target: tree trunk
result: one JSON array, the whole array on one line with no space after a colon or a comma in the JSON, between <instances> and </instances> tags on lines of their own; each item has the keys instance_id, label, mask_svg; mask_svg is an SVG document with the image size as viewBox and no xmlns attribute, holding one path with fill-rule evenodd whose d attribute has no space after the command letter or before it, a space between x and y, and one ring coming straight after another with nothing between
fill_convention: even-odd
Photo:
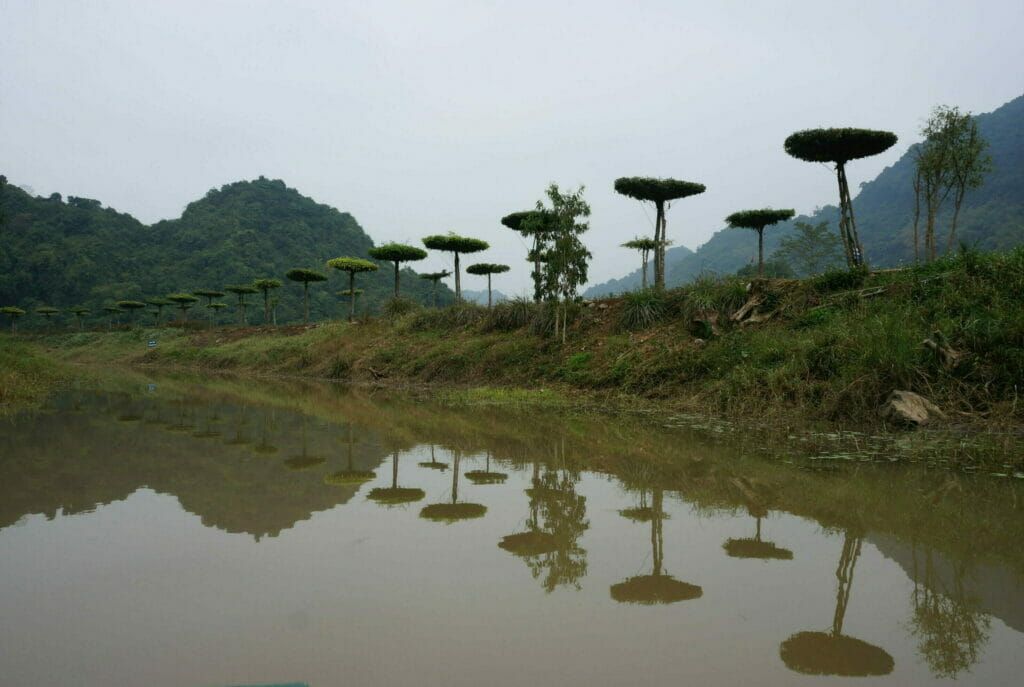
<instances>
[{"instance_id":1,"label":"tree trunk","mask_svg":"<svg viewBox=\"0 0 1024 687\"><path fill-rule=\"evenodd\" d=\"M269 326L270 322L269 290L270 289L263 289L265 305L264 318L264 326Z\"/></svg>"},{"instance_id":2,"label":"tree trunk","mask_svg":"<svg viewBox=\"0 0 1024 687\"><path fill-rule=\"evenodd\" d=\"M665 286L664 262L666 223L664 201L656 201L656 216L655 239L657 243L654 249L655 253L655 263L654 268L655 288L659 290L664 290Z\"/></svg>"},{"instance_id":3,"label":"tree trunk","mask_svg":"<svg viewBox=\"0 0 1024 687\"><path fill-rule=\"evenodd\" d=\"M350 309L348 321L352 322L354 318L355 308L355 301L356 295L354 287L354 277L355 271L349 272L350 276Z\"/></svg>"},{"instance_id":4,"label":"tree trunk","mask_svg":"<svg viewBox=\"0 0 1024 687\"><path fill-rule=\"evenodd\" d=\"M432 300L433 308L437 309L437 295L438 285L439 279L433 279Z\"/></svg>"},{"instance_id":5,"label":"tree trunk","mask_svg":"<svg viewBox=\"0 0 1024 687\"><path fill-rule=\"evenodd\" d=\"M491 278L491 274L487 274L488 282L488 308L490 309L492 306L492 297Z\"/></svg>"},{"instance_id":6,"label":"tree trunk","mask_svg":"<svg viewBox=\"0 0 1024 687\"><path fill-rule=\"evenodd\" d=\"M764 227L761 227L756 230L758 235L758 266L757 273L759 278L763 277L763 231Z\"/></svg>"},{"instance_id":7,"label":"tree trunk","mask_svg":"<svg viewBox=\"0 0 1024 687\"><path fill-rule=\"evenodd\" d=\"M952 251L955 242L958 217L962 204L966 190L964 186L957 186L954 202L954 210L950 232L947 244L946 252L948 253Z\"/></svg>"},{"instance_id":8,"label":"tree trunk","mask_svg":"<svg viewBox=\"0 0 1024 687\"><path fill-rule=\"evenodd\" d=\"M308 324L308 280L304 282L304 318L303 323L304 325Z\"/></svg>"},{"instance_id":9,"label":"tree trunk","mask_svg":"<svg viewBox=\"0 0 1024 687\"><path fill-rule=\"evenodd\" d=\"M642 290L646 290L647 288L648 257L649 257L647 249L642 249Z\"/></svg>"},{"instance_id":10,"label":"tree trunk","mask_svg":"<svg viewBox=\"0 0 1024 687\"><path fill-rule=\"evenodd\" d=\"M858 237L846 173L844 163L839 162L836 167L840 196L840 209L841 213L840 226L840 232L843 237L849 267L855 267L865 264L863 249Z\"/></svg>"},{"instance_id":11,"label":"tree trunk","mask_svg":"<svg viewBox=\"0 0 1024 687\"><path fill-rule=\"evenodd\" d=\"M461 303L461 285L460 276L459 253L455 251L454 256L455 285L456 297L456 301Z\"/></svg>"},{"instance_id":12,"label":"tree trunk","mask_svg":"<svg viewBox=\"0 0 1024 687\"><path fill-rule=\"evenodd\" d=\"M394 261L394 285L395 291L394 295L396 299L400 296L399 271L399 261Z\"/></svg>"}]
</instances>

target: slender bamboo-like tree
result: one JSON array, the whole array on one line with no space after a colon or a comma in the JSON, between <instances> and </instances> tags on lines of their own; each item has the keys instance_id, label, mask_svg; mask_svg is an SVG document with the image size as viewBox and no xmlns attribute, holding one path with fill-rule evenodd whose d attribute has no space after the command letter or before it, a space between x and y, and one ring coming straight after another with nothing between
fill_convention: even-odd
<instances>
[{"instance_id":1,"label":"slender bamboo-like tree","mask_svg":"<svg viewBox=\"0 0 1024 687\"><path fill-rule=\"evenodd\" d=\"M327 265L340 271L348 272L349 276L349 290L350 299L349 322L353 321L355 313L356 290L355 287L355 275L358 273L377 271L380 267L375 263L361 258L349 257L338 257L328 261Z\"/></svg>"},{"instance_id":2,"label":"slender bamboo-like tree","mask_svg":"<svg viewBox=\"0 0 1024 687\"><path fill-rule=\"evenodd\" d=\"M588 261L592 256L579 237L589 229L589 223L580 220L590 215L590 206L583 198L584 186L572 192L563 192L553 182L545 191L552 208L545 208L542 201L537 202L538 211L547 212L552 219L549 249L544 256L544 281L543 286L545 295L555 301L555 338L561 333L561 341L565 343L567 330L568 304L576 299L578 287L587 281Z\"/></svg>"},{"instance_id":3,"label":"slender bamboo-like tree","mask_svg":"<svg viewBox=\"0 0 1024 687\"><path fill-rule=\"evenodd\" d=\"M492 288L491 283L492 275L506 272L510 270L509 265L485 263L472 264L466 268L467 273L477 275L486 275L488 282L488 308L492 307Z\"/></svg>"},{"instance_id":4,"label":"slender bamboo-like tree","mask_svg":"<svg viewBox=\"0 0 1024 687\"><path fill-rule=\"evenodd\" d=\"M135 311L146 308L146 303L134 300L124 300L117 302L118 307L128 312L129 314L129 322L134 325L135 319Z\"/></svg>"},{"instance_id":5,"label":"slender bamboo-like tree","mask_svg":"<svg viewBox=\"0 0 1024 687\"><path fill-rule=\"evenodd\" d=\"M668 244L666 234L666 219L665 210L671 206L671 201L703 193L707 189L704 184L667 178L663 179L647 177L623 177L614 181L614 188L616 192L641 201L654 202L656 210L654 245L655 259L654 263L655 288L662 290L665 288L665 249Z\"/></svg>"},{"instance_id":6,"label":"slender bamboo-like tree","mask_svg":"<svg viewBox=\"0 0 1024 687\"><path fill-rule=\"evenodd\" d=\"M264 326L270 325L270 309L269 292L274 289L280 288L282 284L281 280L266 278L268 279L256 279L253 283L253 287L262 292L265 306L264 313Z\"/></svg>"},{"instance_id":7,"label":"slender bamboo-like tree","mask_svg":"<svg viewBox=\"0 0 1024 687\"><path fill-rule=\"evenodd\" d=\"M83 330L83 318L92 312L89 309L82 305L77 305L69 309L75 316L79 330Z\"/></svg>"},{"instance_id":8,"label":"slender bamboo-like tree","mask_svg":"<svg viewBox=\"0 0 1024 687\"><path fill-rule=\"evenodd\" d=\"M221 291L208 289L194 289L191 294L208 299L207 300L206 307L210 313L209 320L211 327L213 323L215 310L210 307L214 298L221 298L225 296L225 293Z\"/></svg>"},{"instance_id":9,"label":"slender bamboo-like tree","mask_svg":"<svg viewBox=\"0 0 1024 687\"><path fill-rule=\"evenodd\" d=\"M17 333L17 320L26 314L26 311L15 306L5 306L0 308L0 312L1 312L9 316L11 327L11 333Z\"/></svg>"},{"instance_id":10,"label":"slender bamboo-like tree","mask_svg":"<svg viewBox=\"0 0 1024 687\"><path fill-rule=\"evenodd\" d=\"M52 329L52 323L51 318L60 311L56 308L51 306L42 306L37 308L36 309L36 313L44 316L48 330Z\"/></svg>"},{"instance_id":11,"label":"slender bamboo-like tree","mask_svg":"<svg viewBox=\"0 0 1024 687\"><path fill-rule=\"evenodd\" d=\"M624 247L639 250L642 256L642 290L647 289L648 283L648 260L650 251L654 250L658 245L656 240L649 238L641 238L637 237L621 245Z\"/></svg>"},{"instance_id":12,"label":"slender bamboo-like tree","mask_svg":"<svg viewBox=\"0 0 1024 687\"><path fill-rule=\"evenodd\" d=\"M731 228L746 228L756 231L758 235L758 260L757 271L758 277L763 277L763 264L764 260L763 241L763 232L765 227L791 219L795 214L794 209L773 209L767 208L754 210L741 211L730 214L725 220Z\"/></svg>"},{"instance_id":13,"label":"slender bamboo-like tree","mask_svg":"<svg viewBox=\"0 0 1024 687\"><path fill-rule=\"evenodd\" d=\"M368 249L369 256L377 260L388 261L394 263L394 298L400 297L400 263L425 259L428 255L426 251L418 247L394 243L390 243Z\"/></svg>"},{"instance_id":14,"label":"slender bamboo-like tree","mask_svg":"<svg viewBox=\"0 0 1024 687\"><path fill-rule=\"evenodd\" d=\"M308 324L308 316L309 312L308 301L308 287L310 282L318 282L327 280L327 276L320 272L310 269L300 268L296 268L288 271L285 276L290 280L302 283L304 288L303 295L303 310L304 314L303 321L303 325Z\"/></svg>"},{"instance_id":15,"label":"slender bamboo-like tree","mask_svg":"<svg viewBox=\"0 0 1024 687\"><path fill-rule=\"evenodd\" d=\"M851 160L872 156L885 151L897 142L897 135L888 131L849 128L800 130L785 139L784 148L789 155L805 161L835 164L840 198L840 234L843 240L848 266L852 268L866 264L863 248L857 232L845 166Z\"/></svg>"},{"instance_id":16,"label":"slender bamboo-like tree","mask_svg":"<svg viewBox=\"0 0 1024 687\"><path fill-rule=\"evenodd\" d=\"M440 272L419 274L419 278L431 280L432 284L432 304L435 309L437 306L437 297L438 285L441 279L451 276L451 271L442 271Z\"/></svg>"},{"instance_id":17,"label":"slender bamboo-like tree","mask_svg":"<svg viewBox=\"0 0 1024 687\"><path fill-rule=\"evenodd\" d=\"M256 294L259 290L253 285L230 285L225 287L225 291L236 294L239 299L236 306L238 314L238 325L246 325L245 309L250 304L244 301L244 296L248 294Z\"/></svg>"},{"instance_id":18,"label":"slender bamboo-like tree","mask_svg":"<svg viewBox=\"0 0 1024 687\"><path fill-rule=\"evenodd\" d=\"M195 296L185 293L175 293L166 295L167 299L176 305L176 306L181 312L183 320L187 321L188 319L187 311L192 308L199 299Z\"/></svg>"},{"instance_id":19,"label":"slender bamboo-like tree","mask_svg":"<svg viewBox=\"0 0 1024 687\"><path fill-rule=\"evenodd\" d=\"M457 301L461 301L460 260L460 255L470 253L478 252L489 248L489 244L483 240L467 237L463 237L451 233L444 235L435 235L424 237L423 242L428 249L454 253L455 296Z\"/></svg>"}]
</instances>

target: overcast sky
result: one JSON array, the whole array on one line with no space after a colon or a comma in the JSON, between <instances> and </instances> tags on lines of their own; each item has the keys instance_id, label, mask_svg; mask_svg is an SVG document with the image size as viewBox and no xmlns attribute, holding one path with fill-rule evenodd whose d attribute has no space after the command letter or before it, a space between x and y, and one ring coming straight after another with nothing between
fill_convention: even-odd
<instances>
[{"instance_id":1,"label":"overcast sky","mask_svg":"<svg viewBox=\"0 0 1024 687\"><path fill-rule=\"evenodd\" d=\"M849 165L851 185L871 179L906 151L933 105L947 104L980 114L1024 93L1024 4L1021 0L805 2L418 1L0 0L0 174L39 193L88 196L148 222L179 216L185 205L224 183L265 175L354 216L375 241L418 242L425 235L450 231L485 239L493 248L473 258L512 265L513 272L495 278L495 289L525 294L529 280L522 239L499 224L500 216L533 206L551 181L566 189L582 185L593 212L585 241L592 251L591 284L622 275L638 266L638 256L618 244L651 231L653 210L612 191L617 176L673 177L707 184L707 193L677 202L668 215L668 238L696 249L736 210L773 206L809 212L838 198L834 178L825 167L790 159L781 148L786 135L803 128L847 126L893 130L901 140L888 153ZM430 271L448 266L447 256L433 255L416 269Z\"/></svg>"}]
</instances>

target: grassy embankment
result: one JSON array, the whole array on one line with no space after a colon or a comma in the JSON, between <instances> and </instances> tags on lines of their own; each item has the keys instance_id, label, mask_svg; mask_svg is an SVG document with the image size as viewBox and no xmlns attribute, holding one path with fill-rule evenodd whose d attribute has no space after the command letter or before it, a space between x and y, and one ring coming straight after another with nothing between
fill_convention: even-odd
<instances>
[{"instance_id":1,"label":"grassy embankment","mask_svg":"<svg viewBox=\"0 0 1024 687\"><path fill-rule=\"evenodd\" d=\"M552 319L548 309L523 302L503 303L490 310L467 304L439 310L417 309L352 324L330 323L308 328L187 330L175 328L57 334L32 338L63 360L159 365L395 383L587 392L590 398L643 397L665 406L739 418L820 419L853 426L879 424L878 408L892 389L915 390L940 406L954 422L969 421L1004 427L1024 420L1024 404L1017 402L1024 376L1024 248L1005 254L981 255L968 250L929 265L879 273L838 272L803 281L785 280L749 283L735 278L707 279L664 293L637 293L576 309L565 345L550 338ZM939 331L953 356L946 358L921 343ZM475 392L475 397L508 395L523 401L521 392ZM158 347L146 348L148 339L158 339Z\"/></svg>"},{"instance_id":2,"label":"grassy embankment","mask_svg":"<svg viewBox=\"0 0 1024 687\"><path fill-rule=\"evenodd\" d=\"M55 362L52 358L42 353L36 348L25 343L13 340L9 337L0 337L0 415L4 415L20 409L32 407L41 403L64 382L79 373L67 365Z\"/></svg>"}]
</instances>

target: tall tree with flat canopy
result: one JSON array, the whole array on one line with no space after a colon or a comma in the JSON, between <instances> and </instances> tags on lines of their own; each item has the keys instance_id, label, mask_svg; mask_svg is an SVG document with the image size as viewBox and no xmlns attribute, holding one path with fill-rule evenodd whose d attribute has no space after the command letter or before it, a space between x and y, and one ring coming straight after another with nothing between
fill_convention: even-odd
<instances>
[{"instance_id":1,"label":"tall tree with flat canopy","mask_svg":"<svg viewBox=\"0 0 1024 687\"><path fill-rule=\"evenodd\" d=\"M327 264L332 268L349 273L349 283L350 307L348 321L353 321L355 312L355 303L357 294L355 287L355 274L376 271L380 268L376 263L364 259L352 257L340 257L329 260Z\"/></svg>"},{"instance_id":2,"label":"tall tree with flat canopy","mask_svg":"<svg viewBox=\"0 0 1024 687\"><path fill-rule=\"evenodd\" d=\"M621 245L624 247L639 250L642 256L642 289L646 290L648 286L648 274L649 252L657 248L658 244L654 239L637 237Z\"/></svg>"},{"instance_id":3,"label":"tall tree with flat canopy","mask_svg":"<svg viewBox=\"0 0 1024 687\"><path fill-rule=\"evenodd\" d=\"M265 308L264 311L264 326L270 325L270 310L269 291L282 287L282 281L275 279L267 278L265 279L255 279L252 285L263 294Z\"/></svg>"},{"instance_id":4,"label":"tall tree with flat canopy","mask_svg":"<svg viewBox=\"0 0 1024 687\"><path fill-rule=\"evenodd\" d=\"M755 230L758 235L758 256L757 273L758 277L763 277L763 264L764 260L763 249L763 232L765 227L791 219L795 214L794 209L773 209L767 208L754 210L741 211L730 214L725 220L731 228L745 228Z\"/></svg>"},{"instance_id":5,"label":"tall tree with flat canopy","mask_svg":"<svg viewBox=\"0 0 1024 687\"><path fill-rule=\"evenodd\" d=\"M226 303L220 302L213 302L205 306L210 310L211 314L211 323L216 325L217 315L222 309L228 307Z\"/></svg>"},{"instance_id":6,"label":"tall tree with flat canopy","mask_svg":"<svg viewBox=\"0 0 1024 687\"><path fill-rule=\"evenodd\" d=\"M117 302L118 307L128 312L129 314L129 320L133 325L135 321L135 311L146 308L146 303L133 300L125 300Z\"/></svg>"},{"instance_id":7,"label":"tall tree with flat canopy","mask_svg":"<svg viewBox=\"0 0 1024 687\"><path fill-rule=\"evenodd\" d=\"M614 188L616 192L641 201L653 202L656 207L654 260L655 288L663 290L665 286L665 248L667 244L665 210L671 205L671 201L703 193L707 189L704 184L667 178L663 179L647 177L623 177L614 181Z\"/></svg>"},{"instance_id":8,"label":"tall tree with flat canopy","mask_svg":"<svg viewBox=\"0 0 1024 687\"><path fill-rule=\"evenodd\" d=\"M364 289L345 289L336 293L339 297L350 299L350 310L355 311L358 307L358 297L364 293ZM354 302L351 301L354 297Z\"/></svg>"},{"instance_id":9,"label":"tall tree with flat canopy","mask_svg":"<svg viewBox=\"0 0 1024 687\"><path fill-rule=\"evenodd\" d=\"M168 294L166 298L170 301L175 304L178 309L181 310L183 320L187 321L188 319L187 311L192 308L199 299L195 296L185 293L175 293L173 294Z\"/></svg>"},{"instance_id":10,"label":"tall tree with flat canopy","mask_svg":"<svg viewBox=\"0 0 1024 687\"><path fill-rule=\"evenodd\" d=\"M467 237L463 237L451 233L444 235L433 235L421 239L428 249L454 253L455 299L461 302L460 255L484 250L489 248L489 244L483 240Z\"/></svg>"},{"instance_id":11,"label":"tall tree with flat canopy","mask_svg":"<svg viewBox=\"0 0 1024 687\"><path fill-rule=\"evenodd\" d=\"M163 307L174 305L173 302L165 298L150 298L145 302L149 305L153 306L156 310L155 320L157 325L159 325L162 319L162 311Z\"/></svg>"},{"instance_id":12,"label":"tall tree with flat canopy","mask_svg":"<svg viewBox=\"0 0 1024 687\"><path fill-rule=\"evenodd\" d=\"M36 313L43 315L46 321L46 325L48 330L52 329L52 325L51 318L60 311L56 308L51 306L44 306L36 308Z\"/></svg>"},{"instance_id":13,"label":"tall tree with flat canopy","mask_svg":"<svg viewBox=\"0 0 1024 687\"><path fill-rule=\"evenodd\" d=\"M124 312L119 306L115 305L107 305L102 308L108 315L108 328L113 328L115 315ZM118 323L119 325L119 318Z\"/></svg>"},{"instance_id":14,"label":"tall tree with flat canopy","mask_svg":"<svg viewBox=\"0 0 1024 687\"><path fill-rule=\"evenodd\" d=\"M0 308L0 312L1 312L9 316L11 325L11 333L17 333L17 319L25 315L26 311L15 306L5 306Z\"/></svg>"},{"instance_id":15,"label":"tall tree with flat canopy","mask_svg":"<svg viewBox=\"0 0 1024 687\"><path fill-rule=\"evenodd\" d=\"M314 270L302 268L296 268L288 271L285 276L290 280L303 283L304 288L303 297L303 304L304 312L303 325L308 324L308 315L309 311L308 302L308 287L310 282L318 282L327 280L327 276L320 272Z\"/></svg>"},{"instance_id":16,"label":"tall tree with flat canopy","mask_svg":"<svg viewBox=\"0 0 1024 687\"><path fill-rule=\"evenodd\" d=\"M849 268L866 265L862 244L857 233L845 165L851 160L867 157L882 153L897 142L897 136L889 131L848 128L830 128L798 131L785 139L784 148L789 155L805 161L835 164L840 198L840 231Z\"/></svg>"},{"instance_id":17,"label":"tall tree with flat canopy","mask_svg":"<svg viewBox=\"0 0 1024 687\"><path fill-rule=\"evenodd\" d=\"M250 304L244 301L244 296L248 294L254 294L259 291L254 285L230 285L225 287L225 291L236 294L238 298L237 306L238 316L238 325L246 325L245 308Z\"/></svg>"},{"instance_id":18,"label":"tall tree with flat canopy","mask_svg":"<svg viewBox=\"0 0 1024 687\"><path fill-rule=\"evenodd\" d=\"M89 309L82 305L78 305L71 308L70 311L74 314L79 330L83 330L83 317L91 313Z\"/></svg>"},{"instance_id":19,"label":"tall tree with flat canopy","mask_svg":"<svg viewBox=\"0 0 1024 687\"><path fill-rule=\"evenodd\" d=\"M554 218L548 213L544 211L533 210L516 212L507 215L500 220L503 225L520 233L523 237L531 240L531 246L528 252L528 258L534 265L532 276L534 283L534 302L540 302L543 298L543 278L542 257L549 247L548 243L554 228Z\"/></svg>"},{"instance_id":20,"label":"tall tree with flat canopy","mask_svg":"<svg viewBox=\"0 0 1024 687\"><path fill-rule=\"evenodd\" d=\"M394 243L389 243L369 249L368 254L373 258L377 260L389 261L394 263L394 298L400 297L400 263L421 260L427 258L427 252L418 247Z\"/></svg>"},{"instance_id":21,"label":"tall tree with flat canopy","mask_svg":"<svg viewBox=\"0 0 1024 687\"><path fill-rule=\"evenodd\" d=\"M484 263L472 264L466 268L467 273L477 275L486 275L488 280L488 308L492 307L492 298L491 275L506 272L510 270L509 265Z\"/></svg>"},{"instance_id":22,"label":"tall tree with flat canopy","mask_svg":"<svg viewBox=\"0 0 1024 687\"><path fill-rule=\"evenodd\" d=\"M432 304L435 309L437 306L437 295L438 285L441 279L451 276L451 271L442 271L440 272L420 274L419 278L430 280L432 283Z\"/></svg>"},{"instance_id":23,"label":"tall tree with flat canopy","mask_svg":"<svg viewBox=\"0 0 1024 687\"><path fill-rule=\"evenodd\" d=\"M210 324L212 327L215 310L210 307L214 298L222 298L225 294L224 292L216 290L206 289L196 289L192 291L193 295L203 297L207 299L206 307L209 311L210 315Z\"/></svg>"}]
</instances>

